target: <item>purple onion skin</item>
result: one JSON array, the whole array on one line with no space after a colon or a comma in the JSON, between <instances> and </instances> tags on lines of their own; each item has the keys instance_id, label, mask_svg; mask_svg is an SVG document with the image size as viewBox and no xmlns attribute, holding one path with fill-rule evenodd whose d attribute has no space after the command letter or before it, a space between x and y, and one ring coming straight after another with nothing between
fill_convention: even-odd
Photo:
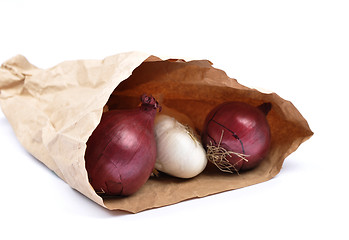
<instances>
[{"instance_id":1,"label":"purple onion skin","mask_svg":"<svg viewBox=\"0 0 349 240\"><path fill-rule=\"evenodd\" d=\"M261 161L265 158L269 151L271 138L270 128L266 117L271 107L270 103L261 104L258 108L242 102L226 102L216 107L207 116L204 125L202 137L203 146L207 149L207 145L220 146L228 151L245 154L248 161L248 163L237 156L232 154L231 157L227 156L227 160L233 165L236 171L240 171L249 170L259 165Z\"/></svg>"},{"instance_id":2,"label":"purple onion skin","mask_svg":"<svg viewBox=\"0 0 349 240\"><path fill-rule=\"evenodd\" d=\"M102 195L123 196L131 195L137 191L143 186L150 176L155 164L156 158L156 143L154 135L154 121L158 105L153 97L142 96L142 104L140 108L129 110L114 110L103 113L101 121L88 140L85 155L85 164L90 183L97 193Z\"/></svg>"}]
</instances>

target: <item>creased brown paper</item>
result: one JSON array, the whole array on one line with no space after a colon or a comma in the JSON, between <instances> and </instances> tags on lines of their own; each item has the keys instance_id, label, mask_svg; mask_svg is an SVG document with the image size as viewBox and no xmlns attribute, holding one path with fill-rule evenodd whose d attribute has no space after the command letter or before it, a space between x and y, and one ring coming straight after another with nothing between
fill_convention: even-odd
<instances>
[{"instance_id":1,"label":"creased brown paper","mask_svg":"<svg viewBox=\"0 0 349 240\"><path fill-rule=\"evenodd\" d=\"M48 69L40 69L32 65L22 56L16 56L2 64L0 71L0 105L5 115L12 126L21 144L35 157L52 170L69 185L97 203L111 210L117 209L135 213L147 209L169 205L185 200L243 187L265 181L278 174L286 157L298 148L300 144L310 138L313 134L305 120L292 103L283 99L275 93L265 93L243 86L220 70L212 67L209 61L164 60L139 52L129 52L108 57L102 60L88 60L66 61ZM255 105L265 102L272 102L273 107L267 118L271 126L272 142L271 151L265 160L254 170L242 173L240 175L223 173L209 165L202 174L192 179L186 180L163 175L158 178L152 177L136 194L126 197L100 198L90 186L84 164L84 155L87 140L99 123L103 110L106 103L110 109L136 107L139 103L139 98L143 93L152 94L162 104L189 117L200 134L205 117L212 108L225 101L239 100Z\"/></svg>"}]
</instances>

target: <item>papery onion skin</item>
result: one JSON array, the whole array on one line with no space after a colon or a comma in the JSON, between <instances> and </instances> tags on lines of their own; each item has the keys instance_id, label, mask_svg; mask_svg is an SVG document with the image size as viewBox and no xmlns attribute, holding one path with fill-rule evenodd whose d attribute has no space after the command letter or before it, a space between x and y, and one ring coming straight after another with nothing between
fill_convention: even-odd
<instances>
[{"instance_id":1,"label":"papery onion skin","mask_svg":"<svg viewBox=\"0 0 349 240\"><path fill-rule=\"evenodd\" d=\"M205 169L207 162L205 151L201 143L198 139L193 129L188 126L183 125L174 118L164 114L158 114L155 120L155 126L154 128L157 145L157 159L155 164L155 168L160 171L179 178L192 178L200 174Z\"/></svg>"},{"instance_id":2,"label":"papery onion skin","mask_svg":"<svg viewBox=\"0 0 349 240\"><path fill-rule=\"evenodd\" d=\"M271 108L271 103L265 103L257 107L248 104L243 102L226 102L213 109L206 117L202 134L202 141L206 151L210 145L217 146L228 151L244 155L245 160L234 154L225 155L226 158L232 166L230 170L234 172L249 170L259 165L262 160L266 157L270 149L271 137L270 128L266 116Z\"/></svg>"},{"instance_id":3,"label":"papery onion skin","mask_svg":"<svg viewBox=\"0 0 349 240\"><path fill-rule=\"evenodd\" d=\"M158 105L154 98L144 95L141 98L142 104L140 108L127 110L113 110L103 113L101 121L88 140L85 155L85 164L90 183L97 193L104 195L116 195L125 196L133 194L143 186L150 176L156 160L156 144L154 134L154 121Z\"/></svg>"}]
</instances>

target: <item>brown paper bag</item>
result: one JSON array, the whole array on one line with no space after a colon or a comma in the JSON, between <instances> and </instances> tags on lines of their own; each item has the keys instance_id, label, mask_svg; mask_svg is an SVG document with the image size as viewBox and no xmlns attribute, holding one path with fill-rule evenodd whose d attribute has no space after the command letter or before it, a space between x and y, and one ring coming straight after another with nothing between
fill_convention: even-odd
<instances>
[{"instance_id":1,"label":"brown paper bag","mask_svg":"<svg viewBox=\"0 0 349 240\"><path fill-rule=\"evenodd\" d=\"M300 144L310 138L313 134L306 121L291 102L284 100L275 93L265 93L243 86L220 70L212 67L210 62L205 60L185 62L184 60L164 60L139 52L129 52L108 57L102 60L88 60L66 61L48 69L40 69L32 65L22 56L16 56L2 64L0 71L0 105L20 142L34 157L41 161L69 185L100 205L111 210L122 210L135 213L147 209L169 205L188 199L205 196L266 181L278 174L286 157L298 148ZM189 117L200 134L205 117L211 109L222 102L235 100L244 101L254 105L269 101L274 105L267 117L271 127L272 140L271 151L265 160L256 169L236 175L221 172L209 165L202 174L192 179L180 179L164 175L157 178L151 177L143 187L135 194L127 197L100 198L89 184L84 164L84 155L87 140L99 123L105 104L110 108L133 108L139 104L139 98L142 93L152 94L162 104Z\"/></svg>"}]
</instances>

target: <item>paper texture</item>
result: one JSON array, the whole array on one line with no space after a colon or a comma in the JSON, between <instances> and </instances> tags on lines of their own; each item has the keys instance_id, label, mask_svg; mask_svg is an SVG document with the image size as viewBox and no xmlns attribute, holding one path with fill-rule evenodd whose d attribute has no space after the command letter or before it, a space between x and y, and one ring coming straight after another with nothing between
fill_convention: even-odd
<instances>
[{"instance_id":1,"label":"paper texture","mask_svg":"<svg viewBox=\"0 0 349 240\"><path fill-rule=\"evenodd\" d=\"M213 68L210 62L205 60L185 62L184 60L163 60L145 53L130 52L111 56L101 60L80 60L63 62L49 69L40 69L29 63L25 57L19 55L3 63L0 69L0 105L21 144L36 158L42 162L73 188L102 206L112 210L117 209L135 213L147 209L169 205L185 200L239 188L266 181L278 174L286 157L298 148L300 144L310 138L313 134L305 120L292 103L283 99L275 93L265 93L241 85L234 79L230 78L221 70ZM211 109L222 102L235 100L244 101L256 106L263 102L272 102L273 107L267 117L271 127L272 144L270 153L260 166L253 170L238 175L224 173L209 165L202 174L192 179L180 179L163 175L158 178L152 177L136 194L126 197L115 197L103 199L95 193L89 183L84 165L84 155L87 140L100 121L104 106L107 104L109 108L135 108L139 103L139 98L143 93L152 94L161 104L188 116L200 134L205 117Z\"/></svg>"}]
</instances>

